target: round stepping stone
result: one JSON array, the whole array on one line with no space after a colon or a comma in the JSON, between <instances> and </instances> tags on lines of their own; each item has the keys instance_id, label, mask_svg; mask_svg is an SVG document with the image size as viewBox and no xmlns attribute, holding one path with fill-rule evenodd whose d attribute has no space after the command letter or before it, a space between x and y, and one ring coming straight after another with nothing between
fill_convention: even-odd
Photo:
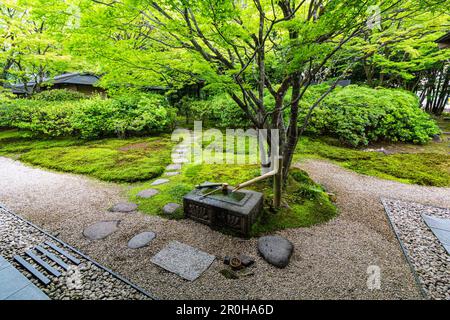
<instances>
[{"instance_id":1,"label":"round stepping stone","mask_svg":"<svg viewBox=\"0 0 450 320\"><path fill-rule=\"evenodd\" d=\"M181 170L181 166L182 168L181 164L171 164L167 166L166 169L168 171L174 171Z\"/></svg>"},{"instance_id":2,"label":"round stepping stone","mask_svg":"<svg viewBox=\"0 0 450 320\"><path fill-rule=\"evenodd\" d=\"M147 246L156 236L157 235L153 232L143 232L133 237L128 243L128 247L132 249L138 249Z\"/></svg>"},{"instance_id":3,"label":"round stepping stone","mask_svg":"<svg viewBox=\"0 0 450 320\"><path fill-rule=\"evenodd\" d=\"M158 179L154 181L151 185L155 186L158 185L164 184L170 181L171 180L165 179Z\"/></svg>"},{"instance_id":4,"label":"round stepping stone","mask_svg":"<svg viewBox=\"0 0 450 320\"><path fill-rule=\"evenodd\" d=\"M267 262L277 267L282 268L286 267L288 264L294 248L293 244L288 240L280 236L265 236L258 239L258 251Z\"/></svg>"},{"instance_id":5,"label":"round stepping stone","mask_svg":"<svg viewBox=\"0 0 450 320\"><path fill-rule=\"evenodd\" d=\"M175 176L180 174L180 172L166 172L165 175L168 176Z\"/></svg>"},{"instance_id":6,"label":"round stepping stone","mask_svg":"<svg viewBox=\"0 0 450 320\"><path fill-rule=\"evenodd\" d=\"M138 197L147 199L152 197L159 193L159 191L155 189L145 189L147 190L143 190L138 193L137 196Z\"/></svg>"},{"instance_id":7,"label":"round stepping stone","mask_svg":"<svg viewBox=\"0 0 450 320\"><path fill-rule=\"evenodd\" d=\"M177 210L181 208L181 205L174 203L167 203L163 208L163 212L166 214L172 214L177 211Z\"/></svg>"},{"instance_id":8,"label":"round stepping stone","mask_svg":"<svg viewBox=\"0 0 450 320\"><path fill-rule=\"evenodd\" d=\"M85 229L84 228L83 234L84 236L91 240L100 240L105 238L118 230L118 228L119 220L115 220L113 221L106 221L98 222L94 224L89 226Z\"/></svg>"},{"instance_id":9,"label":"round stepping stone","mask_svg":"<svg viewBox=\"0 0 450 320\"><path fill-rule=\"evenodd\" d=\"M110 211L115 212L119 212L128 213L137 210L138 207L137 204L131 203L118 203L111 208Z\"/></svg>"}]
</instances>

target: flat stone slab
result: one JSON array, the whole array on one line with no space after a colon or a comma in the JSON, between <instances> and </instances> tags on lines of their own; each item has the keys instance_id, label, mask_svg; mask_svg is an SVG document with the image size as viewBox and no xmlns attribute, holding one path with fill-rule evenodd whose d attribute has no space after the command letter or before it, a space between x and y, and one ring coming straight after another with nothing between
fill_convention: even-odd
<instances>
[{"instance_id":1,"label":"flat stone slab","mask_svg":"<svg viewBox=\"0 0 450 320\"><path fill-rule=\"evenodd\" d=\"M100 240L105 238L118 230L118 228L119 220L114 220L112 221L106 221L98 222L94 224L89 226L85 229L84 228L83 234L84 236L91 240Z\"/></svg>"},{"instance_id":2,"label":"flat stone slab","mask_svg":"<svg viewBox=\"0 0 450 320\"><path fill-rule=\"evenodd\" d=\"M151 260L152 263L187 280L192 281L196 280L204 272L208 269L215 259L214 256L190 246L176 241L172 241L163 249L154 256Z\"/></svg>"},{"instance_id":3,"label":"flat stone slab","mask_svg":"<svg viewBox=\"0 0 450 320\"><path fill-rule=\"evenodd\" d=\"M158 179L156 180L150 185L155 186L159 185L164 184L170 181L171 180L165 179Z\"/></svg>"},{"instance_id":4,"label":"flat stone slab","mask_svg":"<svg viewBox=\"0 0 450 320\"><path fill-rule=\"evenodd\" d=\"M4 258L0 256L0 300L50 300L48 296L44 293L27 278Z\"/></svg>"},{"instance_id":5,"label":"flat stone slab","mask_svg":"<svg viewBox=\"0 0 450 320\"><path fill-rule=\"evenodd\" d=\"M167 166L166 169L168 171L176 171L181 170L182 166L181 164L171 164Z\"/></svg>"},{"instance_id":6,"label":"flat stone slab","mask_svg":"<svg viewBox=\"0 0 450 320\"><path fill-rule=\"evenodd\" d=\"M127 213L135 211L138 208L137 204L133 203L118 203L111 208L110 211L114 212L118 212Z\"/></svg>"},{"instance_id":7,"label":"flat stone slab","mask_svg":"<svg viewBox=\"0 0 450 320\"><path fill-rule=\"evenodd\" d=\"M166 172L165 175L168 176L175 176L180 174L180 172L172 171L174 172Z\"/></svg>"},{"instance_id":8,"label":"flat stone slab","mask_svg":"<svg viewBox=\"0 0 450 320\"><path fill-rule=\"evenodd\" d=\"M282 268L286 267L288 264L294 248L293 244L288 240L280 236L265 236L258 239L258 251L267 262L277 267Z\"/></svg>"},{"instance_id":9,"label":"flat stone slab","mask_svg":"<svg viewBox=\"0 0 450 320\"><path fill-rule=\"evenodd\" d=\"M163 208L163 212L166 214L172 214L177 211L177 210L181 208L181 205L180 205L176 203L167 203Z\"/></svg>"},{"instance_id":10,"label":"flat stone slab","mask_svg":"<svg viewBox=\"0 0 450 320\"><path fill-rule=\"evenodd\" d=\"M139 234L138 234L131 239L128 243L128 247L132 249L138 249L146 246L156 237L156 233L152 232L143 232Z\"/></svg>"},{"instance_id":11,"label":"flat stone slab","mask_svg":"<svg viewBox=\"0 0 450 320\"><path fill-rule=\"evenodd\" d=\"M422 214L422 218L423 218L425 222L442 245L446 250L449 255L450 253L450 219L435 217L424 214Z\"/></svg>"},{"instance_id":12,"label":"flat stone slab","mask_svg":"<svg viewBox=\"0 0 450 320\"><path fill-rule=\"evenodd\" d=\"M145 189L147 190L143 190L138 193L137 196L138 197L147 199L152 197L159 193L159 190L153 189Z\"/></svg>"}]
</instances>

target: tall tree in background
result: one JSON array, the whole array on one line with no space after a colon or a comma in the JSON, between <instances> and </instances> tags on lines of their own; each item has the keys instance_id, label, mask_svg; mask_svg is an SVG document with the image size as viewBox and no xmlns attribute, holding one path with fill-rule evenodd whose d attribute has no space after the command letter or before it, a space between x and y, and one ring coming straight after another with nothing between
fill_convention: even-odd
<instances>
[{"instance_id":1,"label":"tall tree in background","mask_svg":"<svg viewBox=\"0 0 450 320\"><path fill-rule=\"evenodd\" d=\"M435 42L439 36L448 32L450 25L450 15L447 14L449 1L437 1L430 3L421 3L407 2L402 12L403 18L387 20L376 29L369 32L364 32L353 40L352 45L348 47L351 53L355 50L359 50L365 53L364 57L355 69L352 76L354 80L363 82L373 87L380 86L406 89L415 93L420 97L420 101L427 111L438 115L442 112L449 96L449 72L450 50L440 50Z\"/></svg>"},{"instance_id":2,"label":"tall tree in background","mask_svg":"<svg viewBox=\"0 0 450 320\"><path fill-rule=\"evenodd\" d=\"M141 64L145 68L157 71L164 67L161 62L176 70L176 74L200 75L209 85L226 91L258 129L278 129L280 133L280 152L284 157L285 179L298 141L308 123L308 118L312 111L336 85L336 81L310 108L305 122L299 125L299 103L308 87L320 76L327 75L331 62L336 63L340 52L349 42L367 29L367 21L374 18L369 7L376 5L382 19L396 20L402 18L401 6L404 1L395 0L391 1L311 0L257 0L249 1L197 0L171 0L151 1L137 0L107 1L93 0L97 5L88 10L97 16L87 13L85 17L86 21L103 20L91 30L99 27L117 29L117 22L122 21L120 28L134 34L133 43L138 44L135 36L139 35L139 46L127 46L128 51L122 51L121 63ZM359 58L361 53L343 57L346 66L336 78L342 78ZM273 97L275 104L266 104L266 93ZM290 99L286 98L290 91ZM153 59L147 60L150 55Z\"/></svg>"},{"instance_id":3,"label":"tall tree in background","mask_svg":"<svg viewBox=\"0 0 450 320\"><path fill-rule=\"evenodd\" d=\"M0 50L0 64L2 71L0 80L4 86L8 82L21 82L31 94L39 90L45 77L68 69L72 61L71 57L64 52L63 43L67 20L72 18L66 12L68 8L68 3L55 0L16 0L5 0L0 3L0 40L2 44ZM35 82L31 88L27 88L27 84L31 81Z\"/></svg>"}]
</instances>

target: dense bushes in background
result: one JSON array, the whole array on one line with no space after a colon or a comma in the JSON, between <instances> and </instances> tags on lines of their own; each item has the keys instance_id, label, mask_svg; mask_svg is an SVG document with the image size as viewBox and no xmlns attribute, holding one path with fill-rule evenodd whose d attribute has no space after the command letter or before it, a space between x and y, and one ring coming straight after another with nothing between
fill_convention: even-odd
<instances>
[{"instance_id":1,"label":"dense bushes in background","mask_svg":"<svg viewBox=\"0 0 450 320\"><path fill-rule=\"evenodd\" d=\"M64 89L52 89L54 90L49 90L40 92L33 95L32 99L34 100L45 101L74 101L88 98L85 94L76 91Z\"/></svg>"},{"instance_id":2,"label":"dense bushes in background","mask_svg":"<svg viewBox=\"0 0 450 320\"><path fill-rule=\"evenodd\" d=\"M179 110L193 120L198 121L202 121L210 125L220 128L245 128L251 125L249 120L247 120L244 113L234 101L225 92L220 94L213 95L205 100L196 100L185 97L180 101Z\"/></svg>"},{"instance_id":3,"label":"dense bushes in background","mask_svg":"<svg viewBox=\"0 0 450 320\"><path fill-rule=\"evenodd\" d=\"M167 104L164 96L149 94L141 94L130 96L123 96L112 99L104 99L97 97L86 99L67 101L53 101L20 99L14 100L4 100L0 102L0 127L10 127L28 130L35 135L45 135L53 137L73 135L88 139L109 136L117 136L121 137L132 135L163 131L171 128L175 119L175 113Z\"/></svg>"},{"instance_id":4,"label":"dense bushes in background","mask_svg":"<svg viewBox=\"0 0 450 320\"><path fill-rule=\"evenodd\" d=\"M374 89L352 85L344 88L338 87L331 93L313 113L307 131L308 133L334 136L346 144L354 146L365 145L371 142L380 141L397 141L419 143L427 143L433 135L438 134L440 130L434 121L425 112L420 109L417 97L409 92L397 89ZM298 125L302 125L308 109L328 87L324 84L308 90L302 102L301 110L302 114Z\"/></svg>"}]
</instances>

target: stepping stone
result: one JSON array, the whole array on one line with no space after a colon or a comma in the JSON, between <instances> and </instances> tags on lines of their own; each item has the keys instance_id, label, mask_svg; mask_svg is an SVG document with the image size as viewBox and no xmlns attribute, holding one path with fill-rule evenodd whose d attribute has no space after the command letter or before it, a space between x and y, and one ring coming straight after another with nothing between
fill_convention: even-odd
<instances>
[{"instance_id":1,"label":"stepping stone","mask_svg":"<svg viewBox=\"0 0 450 320\"><path fill-rule=\"evenodd\" d=\"M105 238L118 230L118 228L119 220L115 220L111 221L106 221L98 222L88 227L83 231L83 235L91 240L100 240Z\"/></svg>"},{"instance_id":2,"label":"stepping stone","mask_svg":"<svg viewBox=\"0 0 450 320\"><path fill-rule=\"evenodd\" d=\"M171 164L167 166L166 169L168 171L174 171L181 170L182 165L180 164Z\"/></svg>"},{"instance_id":3,"label":"stepping stone","mask_svg":"<svg viewBox=\"0 0 450 320\"><path fill-rule=\"evenodd\" d=\"M118 212L127 213L137 210L138 207L137 204L131 203L118 203L111 208L110 211L114 212Z\"/></svg>"},{"instance_id":4,"label":"stepping stone","mask_svg":"<svg viewBox=\"0 0 450 320\"><path fill-rule=\"evenodd\" d=\"M159 193L159 191L155 189L145 189L147 190L143 190L138 193L137 196L138 197L147 199L152 197Z\"/></svg>"},{"instance_id":5,"label":"stepping stone","mask_svg":"<svg viewBox=\"0 0 450 320\"><path fill-rule=\"evenodd\" d=\"M178 159L173 159L173 162L176 164L180 164L189 162L188 161L188 160L184 158L180 158Z\"/></svg>"},{"instance_id":6,"label":"stepping stone","mask_svg":"<svg viewBox=\"0 0 450 320\"><path fill-rule=\"evenodd\" d=\"M277 267L282 268L286 267L288 264L294 248L293 244L288 240L280 236L265 236L258 239L258 251L267 262Z\"/></svg>"},{"instance_id":7,"label":"stepping stone","mask_svg":"<svg viewBox=\"0 0 450 320\"><path fill-rule=\"evenodd\" d=\"M181 208L181 205L174 203L167 203L163 208L163 212L170 215L176 212L177 210Z\"/></svg>"},{"instance_id":8,"label":"stepping stone","mask_svg":"<svg viewBox=\"0 0 450 320\"><path fill-rule=\"evenodd\" d=\"M204 272L209 268L215 259L214 256L185 244L176 241L172 241L164 248L154 256L151 260L152 263L187 280L192 281L196 280Z\"/></svg>"},{"instance_id":9,"label":"stepping stone","mask_svg":"<svg viewBox=\"0 0 450 320\"><path fill-rule=\"evenodd\" d=\"M138 249L147 246L156 236L157 235L153 232L143 232L133 237L128 243L128 247L132 249Z\"/></svg>"},{"instance_id":10,"label":"stepping stone","mask_svg":"<svg viewBox=\"0 0 450 320\"><path fill-rule=\"evenodd\" d=\"M180 172L167 172L166 171L165 176L175 176L180 174Z\"/></svg>"},{"instance_id":11,"label":"stepping stone","mask_svg":"<svg viewBox=\"0 0 450 320\"><path fill-rule=\"evenodd\" d=\"M150 185L155 186L159 185L164 184L170 181L171 180L165 179L158 179L156 180Z\"/></svg>"}]
</instances>

